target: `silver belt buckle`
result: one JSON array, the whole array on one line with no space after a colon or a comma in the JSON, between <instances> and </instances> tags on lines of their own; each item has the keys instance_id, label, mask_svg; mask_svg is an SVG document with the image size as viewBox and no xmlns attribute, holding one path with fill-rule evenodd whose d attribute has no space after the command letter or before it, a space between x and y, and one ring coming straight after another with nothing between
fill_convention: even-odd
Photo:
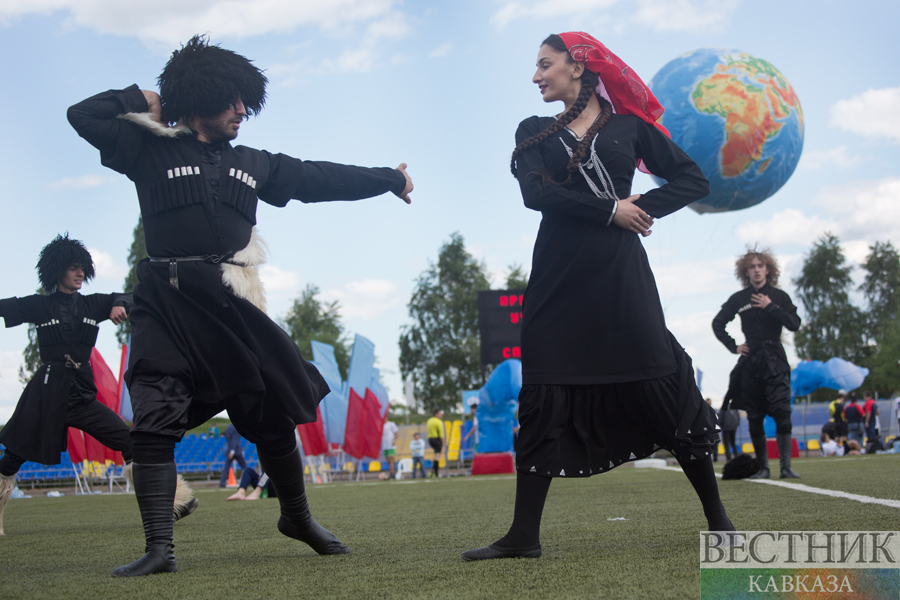
<instances>
[{"instance_id":1,"label":"silver belt buckle","mask_svg":"<svg viewBox=\"0 0 900 600\"><path fill-rule=\"evenodd\" d=\"M169 275L169 282L174 288L179 289L178 275L177 270L177 261L173 259L169 261L169 267L168 271Z\"/></svg>"}]
</instances>

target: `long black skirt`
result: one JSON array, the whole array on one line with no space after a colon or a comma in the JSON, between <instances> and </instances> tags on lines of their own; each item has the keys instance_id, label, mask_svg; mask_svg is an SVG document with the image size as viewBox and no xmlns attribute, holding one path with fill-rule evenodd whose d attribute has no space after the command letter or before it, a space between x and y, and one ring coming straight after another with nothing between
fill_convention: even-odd
<instances>
[{"instance_id":1,"label":"long black skirt","mask_svg":"<svg viewBox=\"0 0 900 600\"><path fill-rule=\"evenodd\" d=\"M668 450L681 461L708 459L719 439L716 413L703 399L694 382L690 359L674 341L679 372L659 378L621 383L590 385L524 385L520 393L519 420L521 428L517 440L517 470L552 477L586 477L608 471L624 463L648 457L660 449Z\"/></svg>"}]
</instances>

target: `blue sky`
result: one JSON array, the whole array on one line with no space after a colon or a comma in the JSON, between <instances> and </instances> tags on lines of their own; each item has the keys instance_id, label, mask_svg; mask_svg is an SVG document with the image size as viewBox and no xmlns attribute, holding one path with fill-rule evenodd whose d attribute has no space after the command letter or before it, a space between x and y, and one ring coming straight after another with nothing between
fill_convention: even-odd
<instances>
[{"instance_id":1,"label":"blue sky","mask_svg":"<svg viewBox=\"0 0 900 600\"><path fill-rule=\"evenodd\" d=\"M138 207L132 185L123 177L100 166L97 153L67 126L65 108L94 93L135 83L150 90L169 53L196 32L208 32L214 41L254 59L270 78L269 101L262 115L241 127L240 143L308 159L390 167L406 161L416 186L411 207L390 195L360 202L259 208L259 227L272 252L264 273L272 316L282 316L307 283L318 285L324 299L340 301L346 329L372 339L393 400L402 397L397 342L414 281L453 231L463 234L469 251L485 262L497 287L512 262L529 266L540 215L524 208L508 166L516 125L526 116L556 114L561 105L545 106L531 79L539 43L549 33L583 29L601 40L647 81L672 58L699 48L734 48L768 60L790 80L801 102L806 124L804 152L796 173L776 195L755 208L726 214L699 215L687 209L658 222L646 243L669 326L704 372L703 393L721 400L734 359L713 337L709 321L738 285L732 273L734 259L749 242L771 246L783 262L782 286L789 292L811 242L827 230L839 235L850 260L858 265L874 240L900 242L900 46L895 29L900 13L898 2L638 0L496 0L439 2L383 0L271 0L249 3L202 0L157 3L154 7L114 0L8 0L0 4L0 108L6 117L0 155L0 182L3 192L0 222L0 298L31 293L38 285L33 267L39 251L57 232L68 231L93 249L98 274L85 293L121 290ZM10 416L22 388L16 378L27 329L0 330L0 423ZM98 348L116 372L119 360L112 324L103 324ZM654 183L639 175L634 192L647 191Z\"/></svg>"}]
</instances>

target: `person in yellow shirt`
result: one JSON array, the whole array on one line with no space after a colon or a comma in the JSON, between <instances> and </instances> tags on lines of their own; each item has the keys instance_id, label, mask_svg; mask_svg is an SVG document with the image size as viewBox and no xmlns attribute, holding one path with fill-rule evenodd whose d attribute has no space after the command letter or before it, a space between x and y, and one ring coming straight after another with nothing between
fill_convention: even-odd
<instances>
[{"instance_id":1,"label":"person in yellow shirt","mask_svg":"<svg viewBox=\"0 0 900 600\"><path fill-rule=\"evenodd\" d=\"M433 411L433 417L429 418L427 422L427 433L429 446L434 450L433 469L435 478L439 477L439 461L442 450L443 452L445 433L444 424L442 418L444 413L440 408Z\"/></svg>"}]
</instances>

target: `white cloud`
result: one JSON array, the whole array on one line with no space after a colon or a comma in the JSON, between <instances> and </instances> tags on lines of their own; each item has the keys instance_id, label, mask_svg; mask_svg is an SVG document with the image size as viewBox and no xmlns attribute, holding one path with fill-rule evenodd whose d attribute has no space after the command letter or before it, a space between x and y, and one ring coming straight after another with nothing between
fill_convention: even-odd
<instances>
[{"instance_id":1,"label":"white cloud","mask_svg":"<svg viewBox=\"0 0 900 600\"><path fill-rule=\"evenodd\" d=\"M619 0L538 0L540 1L504 2L500 9L495 13L491 20L499 29L503 29L515 18L530 18L538 20L554 17L567 16L589 13L593 11L604 9L616 4Z\"/></svg>"},{"instance_id":2,"label":"white cloud","mask_svg":"<svg viewBox=\"0 0 900 600\"><path fill-rule=\"evenodd\" d=\"M624 23L633 22L642 27L660 31L679 31L702 32L722 28L727 23L742 0L639 0L636 11L633 3L616 0L549 0L523 1L505 1L490 20L501 30L516 18L528 18L539 20L562 17L577 17L582 20L597 16L618 4L623 8L614 15L605 15L610 22L609 28L620 31Z\"/></svg>"},{"instance_id":3,"label":"white cloud","mask_svg":"<svg viewBox=\"0 0 900 600\"><path fill-rule=\"evenodd\" d=\"M836 218L840 224L840 239L846 243L857 240L863 240L869 242L900 239L900 176L873 181L863 181L843 186L823 189L813 200L812 205L821 207Z\"/></svg>"},{"instance_id":4,"label":"white cloud","mask_svg":"<svg viewBox=\"0 0 900 600\"><path fill-rule=\"evenodd\" d=\"M113 279L124 280L128 273L128 267L123 264L116 263L115 259L108 253L95 248L88 248L93 260L97 279Z\"/></svg>"},{"instance_id":5,"label":"white cloud","mask_svg":"<svg viewBox=\"0 0 900 600\"><path fill-rule=\"evenodd\" d=\"M364 279L343 284L340 288L325 290L321 293L322 300L329 302L338 300L342 319L346 322L357 320L366 321L376 319L391 309L404 304L405 300L398 290L398 286L392 281L380 279Z\"/></svg>"},{"instance_id":6,"label":"white cloud","mask_svg":"<svg viewBox=\"0 0 900 600\"><path fill-rule=\"evenodd\" d=\"M742 224L738 227L737 236L742 243L754 245L758 243L761 247L776 246L793 244L808 245L826 231L837 233L840 227L837 221L830 219L824 219L817 216L808 216L796 209L787 209L774 214L770 219L763 221L753 221Z\"/></svg>"},{"instance_id":7,"label":"white cloud","mask_svg":"<svg viewBox=\"0 0 900 600\"><path fill-rule=\"evenodd\" d=\"M895 177L872 181L859 181L849 184L822 189L811 202L811 206L824 210L826 216L808 215L794 208L780 211L767 220L747 222L738 227L737 236L740 241L750 244L758 243L762 246L801 245L808 246L828 231L839 238L848 260L855 263L861 263L868 253L868 247L876 241L900 240L900 178Z\"/></svg>"},{"instance_id":8,"label":"white cloud","mask_svg":"<svg viewBox=\"0 0 900 600\"><path fill-rule=\"evenodd\" d=\"M846 146L842 146L828 150L805 151L801 156L798 168L805 170L814 170L834 166L842 169L854 166L860 163L862 159L860 157L850 155Z\"/></svg>"},{"instance_id":9,"label":"white cloud","mask_svg":"<svg viewBox=\"0 0 900 600\"><path fill-rule=\"evenodd\" d=\"M107 184L116 182L118 179L112 176L92 174L76 177L68 177L46 184L49 187L53 189L86 189L96 187Z\"/></svg>"},{"instance_id":10,"label":"white cloud","mask_svg":"<svg viewBox=\"0 0 900 600\"><path fill-rule=\"evenodd\" d=\"M837 127L872 138L885 138L900 143L900 86L895 88L871 89L861 94L845 100L840 100L830 109L830 125Z\"/></svg>"},{"instance_id":11,"label":"white cloud","mask_svg":"<svg viewBox=\"0 0 900 600\"><path fill-rule=\"evenodd\" d=\"M437 58L444 57L450 54L453 48L453 43L447 42L442 44L431 51L428 55L430 57Z\"/></svg>"},{"instance_id":12,"label":"white cloud","mask_svg":"<svg viewBox=\"0 0 900 600\"><path fill-rule=\"evenodd\" d=\"M360 39L358 47L354 48L347 48L335 59L328 58L323 61L320 68L326 71L352 72L359 73L372 71L382 60L377 48L378 43L384 39L395 40L404 38L410 32L410 27L404 14L398 11L391 11L382 18L370 24ZM297 71L305 65L305 61L294 65L290 65L279 67Z\"/></svg>"},{"instance_id":13,"label":"white cloud","mask_svg":"<svg viewBox=\"0 0 900 600\"><path fill-rule=\"evenodd\" d=\"M162 45L167 48L185 41L197 32L210 32L215 38L230 37L240 38L271 33L289 33L299 27L316 27L328 31L336 31L346 26L381 19L390 13L399 0L257 0L253 2L238 2L234 0L161 0L150 8L140 3L115 0L6 0L0 4L0 24L10 24L20 17L31 14L48 14L60 11L67 13L67 24L72 27L86 27L102 33L123 36L134 36L149 44Z\"/></svg>"},{"instance_id":14,"label":"white cloud","mask_svg":"<svg viewBox=\"0 0 900 600\"><path fill-rule=\"evenodd\" d=\"M713 259L699 259L691 262L683 261L668 263L651 258L651 265L663 307L667 307L672 300L687 296L732 290L736 286L733 277L733 257L723 257Z\"/></svg>"},{"instance_id":15,"label":"white cloud","mask_svg":"<svg viewBox=\"0 0 900 600\"><path fill-rule=\"evenodd\" d=\"M672 31L701 32L723 29L742 0L641 0L636 15L636 21L657 31Z\"/></svg>"},{"instance_id":16,"label":"white cloud","mask_svg":"<svg viewBox=\"0 0 900 600\"><path fill-rule=\"evenodd\" d=\"M265 264L260 267L260 277L263 283L267 293L272 293L276 294L289 293L299 289L300 281L299 275L295 271L284 270L269 264Z\"/></svg>"}]
</instances>

